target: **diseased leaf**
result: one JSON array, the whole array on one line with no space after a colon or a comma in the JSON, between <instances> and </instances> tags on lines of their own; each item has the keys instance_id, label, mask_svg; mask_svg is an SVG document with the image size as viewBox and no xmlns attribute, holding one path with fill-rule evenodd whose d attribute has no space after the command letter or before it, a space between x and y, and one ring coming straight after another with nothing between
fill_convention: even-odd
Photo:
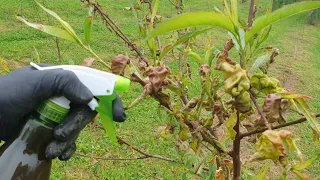
<instances>
[{"instance_id":1,"label":"diseased leaf","mask_svg":"<svg viewBox=\"0 0 320 180\"><path fill-rule=\"evenodd\" d=\"M162 89L162 87L168 85L168 81L166 79L167 75L170 74L170 69L163 65L159 66L157 66L155 67L151 66L150 65L146 71L147 76L148 74L149 81L150 82L145 85L144 90L148 93L146 94L151 94L160 92Z\"/></svg>"},{"instance_id":2,"label":"diseased leaf","mask_svg":"<svg viewBox=\"0 0 320 180\"><path fill-rule=\"evenodd\" d=\"M191 32L184 35L179 39L172 45L166 46L163 50L160 55L160 59L161 59L169 52L174 48L182 43L186 42L187 41L192 38L196 37L196 36L205 32L213 28L208 28L203 30Z\"/></svg>"},{"instance_id":3,"label":"diseased leaf","mask_svg":"<svg viewBox=\"0 0 320 180\"><path fill-rule=\"evenodd\" d=\"M219 27L231 32L231 33L235 34L235 31L232 23L229 17L226 16L222 14L211 12L196 12L194 13L183 14L181 15L176 17L169 20L158 25L157 28L152 31L148 38L149 39L153 38L160 35L176 30L185 28L189 27L200 26L206 26Z\"/></svg>"},{"instance_id":4,"label":"diseased leaf","mask_svg":"<svg viewBox=\"0 0 320 180\"><path fill-rule=\"evenodd\" d=\"M57 27L51 26L46 26L46 25L30 23L20 16L16 16L17 19L23 22L27 25L33 28L37 29L46 33L63 39L68 40L72 42L78 42L76 38L75 38L66 31Z\"/></svg>"},{"instance_id":5,"label":"diseased leaf","mask_svg":"<svg viewBox=\"0 0 320 180\"><path fill-rule=\"evenodd\" d=\"M91 67L93 64L95 60L94 58L90 57L87 58L81 62L83 63L79 64L82 66Z\"/></svg>"},{"instance_id":6,"label":"diseased leaf","mask_svg":"<svg viewBox=\"0 0 320 180\"><path fill-rule=\"evenodd\" d=\"M126 68L129 63L130 65L130 58L127 56L120 54L119 55L112 59L111 63L111 67L112 73L119 75L124 75L125 71Z\"/></svg>"},{"instance_id":7,"label":"diseased leaf","mask_svg":"<svg viewBox=\"0 0 320 180\"><path fill-rule=\"evenodd\" d=\"M315 9L320 8L320 2L318 1L311 1L313 2L307 1L303 1L305 2L298 2L293 4L287 5L277 10L272 13L264 15L259 17L255 20L251 29L246 34L245 38L246 42L250 42L248 41L257 33L264 28L272 24L273 23L291 16L299 13Z\"/></svg>"},{"instance_id":8,"label":"diseased leaf","mask_svg":"<svg viewBox=\"0 0 320 180\"><path fill-rule=\"evenodd\" d=\"M281 157L287 157L288 153L285 148L283 142L291 139L291 132L284 130L277 131L271 130L266 130L261 136L258 141L254 146L257 152L257 154L255 154L251 157L251 161L256 160L261 160L270 159L279 162Z\"/></svg>"},{"instance_id":9,"label":"diseased leaf","mask_svg":"<svg viewBox=\"0 0 320 180\"><path fill-rule=\"evenodd\" d=\"M226 127L227 129L227 133L228 137L232 140L234 140L236 135L236 131L233 129L236 124L237 120L237 116L236 113L233 113L225 122Z\"/></svg>"}]
</instances>

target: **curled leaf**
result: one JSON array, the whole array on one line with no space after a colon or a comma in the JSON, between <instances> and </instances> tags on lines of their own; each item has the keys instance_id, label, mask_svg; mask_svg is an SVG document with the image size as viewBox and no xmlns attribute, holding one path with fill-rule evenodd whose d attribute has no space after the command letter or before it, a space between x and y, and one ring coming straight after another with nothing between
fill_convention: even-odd
<instances>
[{"instance_id":1,"label":"curled leaf","mask_svg":"<svg viewBox=\"0 0 320 180\"><path fill-rule=\"evenodd\" d=\"M182 112L189 112L193 110L196 106L198 102L198 99L197 98L193 98L179 111Z\"/></svg>"},{"instance_id":2,"label":"curled leaf","mask_svg":"<svg viewBox=\"0 0 320 180\"><path fill-rule=\"evenodd\" d=\"M181 128L179 134L179 136L180 140L185 141L192 136L191 135L191 134L189 129L187 125L183 124L182 123Z\"/></svg>"},{"instance_id":3,"label":"curled leaf","mask_svg":"<svg viewBox=\"0 0 320 180\"><path fill-rule=\"evenodd\" d=\"M265 74L255 74L251 77L251 81L250 79L253 88L257 89L257 90L262 92L266 94L277 93L282 93L286 91L284 89L280 87L280 83L278 79L271 77L270 77Z\"/></svg>"},{"instance_id":4,"label":"curled leaf","mask_svg":"<svg viewBox=\"0 0 320 180\"><path fill-rule=\"evenodd\" d=\"M227 133L228 137L232 140L234 140L236 135L236 131L233 129L236 124L237 120L237 118L236 113L234 113L229 117L230 118L226 120L225 124L227 128Z\"/></svg>"},{"instance_id":5,"label":"curled leaf","mask_svg":"<svg viewBox=\"0 0 320 180\"><path fill-rule=\"evenodd\" d=\"M286 99L282 99L281 96L280 96L276 94L269 94L265 99L263 108L263 112L265 116L269 123L272 123L277 122L280 124L282 124L286 122L288 112L290 105L288 100ZM261 117L254 123L259 126L264 126L264 122L262 118Z\"/></svg>"},{"instance_id":6,"label":"curled leaf","mask_svg":"<svg viewBox=\"0 0 320 180\"><path fill-rule=\"evenodd\" d=\"M127 56L120 54L119 55L112 59L111 63L111 67L112 73L120 75L124 75L125 71L126 68L129 63L130 65L130 58Z\"/></svg>"},{"instance_id":7,"label":"curled leaf","mask_svg":"<svg viewBox=\"0 0 320 180\"><path fill-rule=\"evenodd\" d=\"M225 92L229 94L236 99L236 107L239 112L243 113L248 112L251 108L251 101L249 93L247 91L250 87L250 82L247 76L246 71L241 68L239 64L235 64L232 60L227 57L227 55L226 50L224 53L220 53L218 54L218 58L215 69L223 71L224 77L224 88Z\"/></svg>"},{"instance_id":8,"label":"curled leaf","mask_svg":"<svg viewBox=\"0 0 320 180\"><path fill-rule=\"evenodd\" d=\"M288 152L287 152L284 144L283 141L288 141L292 140L291 137L291 132L286 130L275 131L273 130L266 130L261 136L258 141L254 146L257 152L251 159L252 160L259 160L270 159L279 163L282 157L286 157L288 156Z\"/></svg>"},{"instance_id":9,"label":"curled leaf","mask_svg":"<svg viewBox=\"0 0 320 180\"><path fill-rule=\"evenodd\" d=\"M82 66L91 67L93 64L95 60L94 58L90 57L87 58L81 62L83 63L79 64Z\"/></svg>"},{"instance_id":10,"label":"curled leaf","mask_svg":"<svg viewBox=\"0 0 320 180\"><path fill-rule=\"evenodd\" d=\"M166 80L167 75L171 72L170 71L166 66L162 65L163 66L159 66L153 67L151 66L147 68L146 73L147 74L149 79L149 83L145 86L146 92L149 94L153 94L161 91L162 87L168 85L168 83Z\"/></svg>"},{"instance_id":11,"label":"curled leaf","mask_svg":"<svg viewBox=\"0 0 320 180\"><path fill-rule=\"evenodd\" d=\"M208 76L209 74L210 76L210 66L206 64L204 64L200 66L200 70L199 71L201 78L201 83L203 84L205 83Z\"/></svg>"}]
</instances>

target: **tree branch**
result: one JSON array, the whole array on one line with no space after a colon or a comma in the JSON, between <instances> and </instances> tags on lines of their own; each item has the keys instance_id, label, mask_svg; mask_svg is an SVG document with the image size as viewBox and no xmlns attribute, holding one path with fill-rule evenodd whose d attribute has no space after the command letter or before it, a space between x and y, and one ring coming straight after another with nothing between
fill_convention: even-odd
<instances>
[{"instance_id":1,"label":"tree branch","mask_svg":"<svg viewBox=\"0 0 320 180\"><path fill-rule=\"evenodd\" d=\"M113 21L108 14L101 9L101 6L97 3L93 1L87 0L80 0L83 1L81 2L86 1L94 7L96 13L97 12L99 14L106 26L111 32L115 32L115 34L123 40L131 49L131 50L135 51L140 61L143 61L148 67L149 65L149 64L147 60L143 56L141 52L136 46L122 31Z\"/></svg>"},{"instance_id":2,"label":"tree branch","mask_svg":"<svg viewBox=\"0 0 320 180\"><path fill-rule=\"evenodd\" d=\"M159 159L171 162L180 163L182 163L173 159L165 157L159 155L155 155L144 152L141 150L140 150L127 142L121 138L117 136L118 141L120 144L124 144L143 155L145 155L144 156L133 158L123 158L125 159L119 158L106 158L98 157L88 156L96 159L109 160L134 160L141 159L152 158ZM104 129L102 126L98 125L96 127L100 129ZM85 154L84 157L86 156Z\"/></svg>"},{"instance_id":3,"label":"tree branch","mask_svg":"<svg viewBox=\"0 0 320 180\"><path fill-rule=\"evenodd\" d=\"M241 165L240 156L240 143L241 139L240 134L240 116L238 111L237 113L237 121L235 126L234 127L235 132L236 130L236 135L234 140L233 143L232 158L233 156L233 180L240 180Z\"/></svg>"},{"instance_id":4,"label":"tree branch","mask_svg":"<svg viewBox=\"0 0 320 180\"><path fill-rule=\"evenodd\" d=\"M254 16L255 18L256 8L254 5L254 0L251 0L249 13L248 20L248 29L249 29L252 27Z\"/></svg>"},{"instance_id":5,"label":"tree branch","mask_svg":"<svg viewBox=\"0 0 320 180\"><path fill-rule=\"evenodd\" d=\"M303 118L301 118L297 120L289 122L282 124L281 124L277 126L272 127L272 129L277 129L293 125L305 122L307 120L304 116ZM265 126L264 128L255 130L253 131L244 133L240 135L240 138L242 138L253 135L254 134L256 134L264 132L264 131L268 129ZM320 117L320 114L317 114L314 116L319 117Z\"/></svg>"},{"instance_id":6,"label":"tree branch","mask_svg":"<svg viewBox=\"0 0 320 180\"><path fill-rule=\"evenodd\" d=\"M83 157L96 159L101 160L106 160L115 161L119 161L134 160L145 159L149 158L147 156L143 156L132 158L118 158L108 157L104 157L92 156L76 153L74 154L77 156Z\"/></svg>"},{"instance_id":7,"label":"tree branch","mask_svg":"<svg viewBox=\"0 0 320 180\"><path fill-rule=\"evenodd\" d=\"M249 90L250 97L255 106L257 110L264 122L264 123L269 130L271 130L271 126L267 120L258 104L255 98L255 96L252 90Z\"/></svg>"}]
</instances>

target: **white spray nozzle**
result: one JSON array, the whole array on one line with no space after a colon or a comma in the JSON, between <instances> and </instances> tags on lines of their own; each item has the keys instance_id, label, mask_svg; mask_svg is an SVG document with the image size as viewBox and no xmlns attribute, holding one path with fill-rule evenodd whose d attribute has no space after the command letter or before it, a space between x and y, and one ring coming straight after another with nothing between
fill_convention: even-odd
<instances>
[{"instance_id":1,"label":"white spray nozzle","mask_svg":"<svg viewBox=\"0 0 320 180\"><path fill-rule=\"evenodd\" d=\"M62 69L72 71L85 86L91 91L94 96L108 96L112 95L114 90L115 84L117 80L117 76L111 73L109 73L101 71L91 68L82 66L70 65L64 65L45 67L41 67L36 64L32 62L31 61L30 65L39 70L47 70ZM70 105L70 101L64 97L58 97L51 100L55 102L55 103L61 106L66 108L70 108L69 103ZM88 106L93 110L98 106L98 102L94 99L90 102L89 102Z\"/></svg>"}]
</instances>

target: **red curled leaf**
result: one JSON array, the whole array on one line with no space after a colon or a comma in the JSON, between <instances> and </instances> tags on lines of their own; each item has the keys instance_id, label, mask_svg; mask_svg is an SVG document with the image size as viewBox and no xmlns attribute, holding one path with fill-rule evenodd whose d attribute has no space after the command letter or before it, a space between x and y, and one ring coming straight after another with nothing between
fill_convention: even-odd
<instances>
[{"instance_id":1,"label":"red curled leaf","mask_svg":"<svg viewBox=\"0 0 320 180\"><path fill-rule=\"evenodd\" d=\"M127 56L120 54L119 55L112 59L111 66L112 73L119 75L124 75L125 70L128 64L130 64L130 58Z\"/></svg>"},{"instance_id":2,"label":"red curled leaf","mask_svg":"<svg viewBox=\"0 0 320 180\"><path fill-rule=\"evenodd\" d=\"M170 73L170 70L166 67L163 65L162 66L158 66L154 67L150 66L146 71L147 74L149 79L148 92L149 94L156 93L160 91L161 91L162 87L168 84L168 83L166 80L167 75Z\"/></svg>"}]
</instances>

